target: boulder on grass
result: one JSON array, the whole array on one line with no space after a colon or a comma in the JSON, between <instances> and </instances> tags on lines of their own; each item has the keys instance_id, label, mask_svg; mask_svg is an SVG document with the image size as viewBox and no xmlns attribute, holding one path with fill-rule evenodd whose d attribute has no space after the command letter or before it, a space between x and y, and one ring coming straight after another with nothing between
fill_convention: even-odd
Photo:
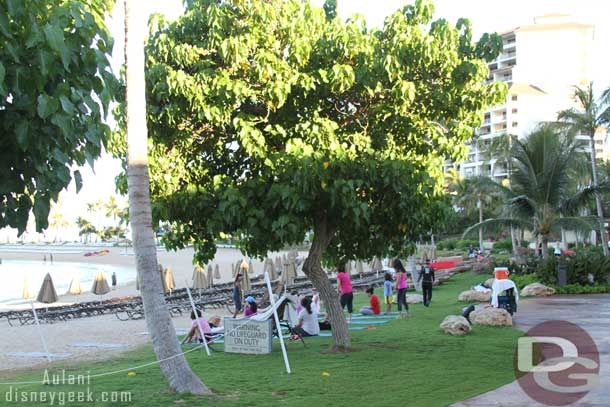
<instances>
[{"instance_id":1,"label":"boulder on grass","mask_svg":"<svg viewBox=\"0 0 610 407\"><path fill-rule=\"evenodd\" d=\"M447 333L452 335L461 336L466 334L471 331L471 327L466 318L462 316L453 315L449 315L444 319L440 325L440 329Z\"/></svg>"},{"instance_id":2,"label":"boulder on grass","mask_svg":"<svg viewBox=\"0 0 610 407\"><path fill-rule=\"evenodd\" d=\"M423 303L423 296L419 294L408 294L410 295L406 295L406 300L408 304Z\"/></svg>"},{"instance_id":3,"label":"boulder on grass","mask_svg":"<svg viewBox=\"0 0 610 407\"><path fill-rule=\"evenodd\" d=\"M528 285L521 290L521 296L549 296L555 294L555 289L551 287L548 287L540 283L534 283Z\"/></svg>"},{"instance_id":4,"label":"boulder on grass","mask_svg":"<svg viewBox=\"0 0 610 407\"><path fill-rule=\"evenodd\" d=\"M469 317L472 323L476 325L489 326L512 326L512 318L510 314L504 309L500 308L494 308L490 307L479 310L476 310L471 313Z\"/></svg>"},{"instance_id":5,"label":"boulder on grass","mask_svg":"<svg viewBox=\"0 0 610 407\"><path fill-rule=\"evenodd\" d=\"M485 285L490 288L491 288L495 280L495 278L490 278L485 281Z\"/></svg>"},{"instance_id":6,"label":"boulder on grass","mask_svg":"<svg viewBox=\"0 0 610 407\"><path fill-rule=\"evenodd\" d=\"M465 302L489 302L491 298L491 292L481 292L474 290L469 290L463 292L459 294L458 301Z\"/></svg>"}]
</instances>

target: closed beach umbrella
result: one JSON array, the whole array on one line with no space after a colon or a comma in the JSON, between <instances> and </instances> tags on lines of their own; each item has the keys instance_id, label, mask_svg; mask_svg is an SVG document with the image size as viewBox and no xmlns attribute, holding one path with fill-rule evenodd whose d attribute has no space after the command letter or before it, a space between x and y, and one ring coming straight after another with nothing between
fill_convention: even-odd
<instances>
[{"instance_id":1,"label":"closed beach umbrella","mask_svg":"<svg viewBox=\"0 0 610 407\"><path fill-rule=\"evenodd\" d=\"M356 273L360 275L362 275L364 272L363 262L359 260L356 263Z\"/></svg>"},{"instance_id":2,"label":"closed beach umbrella","mask_svg":"<svg viewBox=\"0 0 610 407\"><path fill-rule=\"evenodd\" d=\"M29 278L26 276L24 279L22 294L22 298L26 300L32 299L36 298L36 297L35 293L31 290L29 282Z\"/></svg>"},{"instance_id":3,"label":"closed beach umbrella","mask_svg":"<svg viewBox=\"0 0 610 407\"><path fill-rule=\"evenodd\" d=\"M219 280L221 279L221 275L219 269L219 265L217 264L215 265L214 274L214 279Z\"/></svg>"},{"instance_id":4,"label":"closed beach umbrella","mask_svg":"<svg viewBox=\"0 0 610 407\"><path fill-rule=\"evenodd\" d=\"M231 263L231 274L233 279L235 278L236 272L235 264L233 263Z\"/></svg>"},{"instance_id":5,"label":"closed beach umbrella","mask_svg":"<svg viewBox=\"0 0 610 407\"><path fill-rule=\"evenodd\" d=\"M83 292L80 281L80 277L78 273L76 273L73 277L70 284L69 288L68 293L74 295L79 295L83 293Z\"/></svg>"},{"instance_id":6,"label":"closed beach umbrella","mask_svg":"<svg viewBox=\"0 0 610 407\"><path fill-rule=\"evenodd\" d=\"M200 290L207 288L208 288L208 285L206 277L204 271L201 267L197 267L195 275L193 281L193 289Z\"/></svg>"},{"instance_id":7,"label":"closed beach umbrella","mask_svg":"<svg viewBox=\"0 0 610 407\"><path fill-rule=\"evenodd\" d=\"M248 273L253 275L254 271L253 265L251 259L248 264Z\"/></svg>"},{"instance_id":8,"label":"closed beach umbrella","mask_svg":"<svg viewBox=\"0 0 610 407\"><path fill-rule=\"evenodd\" d=\"M197 270L202 268L197 264L194 268L193 271L192 276L192 280L194 280L197 272L199 271Z\"/></svg>"},{"instance_id":9,"label":"closed beach umbrella","mask_svg":"<svg viewBox=\"0 0 610 407\"><path fill-rule=\"evenodd\" d=\"M171 291L175 289L175 283L173 275L173 271L171 267L169 267L165 270L164 275L165 285L168 291L171 293Z\"/></svg>"},{"instance_id":10,"label":"closed beach umbrella","mask_svg":"<svg viewBox=\"0 0 610 407\"><path fill-rule=\"evenodd\" d=\"M351 261L347 261L347 262L345 266L345 270L346 274L351 275L352 273Z\"/></svg>"},{"instance_id":11,"label":"closed beach umbrella","mask_svg":"<svg viewBox=\"0 0 610 407\"><path fill-rule=\"evenodd\" d=\"M52 279L48 272L45 277L42 285L36 299L37 302L48 304L56 302L58 300L58 296L55 289Z\"/></svg>"},{"instance_id":12,"label":"closed beach umbrella","mask_svg":"<svg viewBox=\"0 0 610 407\"><path fill-rule=\"evenodd\" d=\"M108 284L107 280L103 272L102 273L101 271L97 273L91 290L93 294L100 295L104 295L110 292L110 288Z\"/></svg>"},{"instance_id":13,"label":"closed beach umbrella","mask_svg":"<svg viewBox=\"0 0 610 407\"><path fill-rule=\"evenodd\" d=\"M212 287L213 285L214 276L214 272L211 264L208 265L207 274L207 279L208 287Z\"/></svg>"},{"instance_id":14,"label":"closed beach umbrella","mask_svg":"<svg viewBox=\"0 0 610 407\"><path fill-rule=\"evenodd\" d=\"M243 276L242 283L242 289L245 291L249 291L251 288L251 284L248 270L249 268L248 264L244 261L242 261L239 265L239 271L242 275Z\"/></svg>"},{"instance_id":15,"label":"closed beach umbrella","mask_svg":"<svg viewBox=\"0 0 610 407\"><path fill-rule=\"evenodd\" d=\"M277 256L275 260L275 265L276 271L280 272L281 271L283 270L283 266L282 264L281 257Z\"/></svg>"},{"instance_id":16,"label":"closed beach umbrella","mask_svg":"<svg viewBox=\"0 0 610 407\"><path fill-rule=\"evenodd\" d=\"M269 272L270 280L274 280L278 279L278 274L275 265L271 259L270 261L270 265Z\"/></svg>"}]
</instances>

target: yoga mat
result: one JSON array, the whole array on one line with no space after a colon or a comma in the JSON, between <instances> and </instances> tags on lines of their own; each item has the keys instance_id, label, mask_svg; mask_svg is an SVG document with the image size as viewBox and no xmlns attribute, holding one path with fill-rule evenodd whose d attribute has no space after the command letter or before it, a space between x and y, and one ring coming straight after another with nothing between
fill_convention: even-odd
<instances>
[{"instance_id":1,"label":"yoga mat","mask_svg":"<svg viewBox=\"0 0 610 407\"><path fill-rule=\"evenodd\" d=\"M384 324L390 321L391 320L377 320L361 321L357 320L359 321L352 320L351 324L367 325L371 325Z\"/></svg>"},{"instance_id":2,"label":"yoga mat","mask_svg":"<svg viewBox=\"0 0 610 407\"><path fill-rule=\"evenodd\" d=\"M43 352L10 352L5 354L7 356L22 357L43 358L47 358L47 353ZM71 354L69 353L53 354L52 353L48 355L51 358L66 358L71 356Z\"/></svg>"},{"instance_id":3,"label":"yoga mat","mask_svg":"<svg viewBox=\"0 0 610 407\"><path fill-rule=\"evenodd\" d=\"M105 343L85 342L81 342L77 343L73 343L68 346L77 347L83 347L104 348L110 349L115 348L120 348L127 347L127 345L126 344L114 343Z\"/></svg>"}]
</instances>

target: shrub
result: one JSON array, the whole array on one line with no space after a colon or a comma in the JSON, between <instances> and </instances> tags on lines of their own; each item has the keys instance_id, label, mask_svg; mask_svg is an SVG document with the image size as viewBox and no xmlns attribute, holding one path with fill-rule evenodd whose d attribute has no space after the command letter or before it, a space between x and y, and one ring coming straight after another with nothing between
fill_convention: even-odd
<instances>
[{"instance_id":1,"label":"shrub","mask_svg":"<svg viewBox=\"0 0 610 407\"><path fill-rule=\"evenodd\" d=\"M610 293L610 284L588 285L570 284L563 287L553 286L556 290L556 294L595 294Z\"/></svg>"},{"instance_id":2,"label":"shrub","mask_svg":"<svg viewBox=\"0 0 610 407\"><path fill-rule=\"evenodd\" d=\"M512 249L512 240L510 239L505 239L503 240L499 240L495 242L494 241L493 248L495 250L506 250L511 251Z\"/></svg>"},{"instance_id":3,"label":"shrub","mask_svg":"<svg viewBox=\"0 0 610 407\"><path fill-rule=\"evenodd\" d=\"M540 277L542 282L549 284L557 284L557 268L559 261L567 266L567 284L575 284L586 285L590 284L589 275L592 275L594 283L607 283L610 278L610 258L604 256L600 249L598 250L583 250L576 253L574 257L567 257L563 256L559 258L552 256L548 260L539 261L536 267L536 272Z\"/></svg>"},{"instance_id":4,"label":"shrub","mask_svg":"<svg viewBox=\"0 0 610 407\"><path fill-rule=\"evenodd\" d=\"M453 250L456 248L456 244L457 240L455 239L446 239L448 240L443 240L437 243L437 249L440 250Z\"/></svg>"},{"instance_id":5,"label":"shrub","mask_svg":"<svg viewBox=\"0 0 610 407\"><path fill-rule=\"evenodd\" d=\"M526 248L528 248L530 243L528 240L522 239L521 242L521 247Z\"/></svg>"},{"instance_id":6,"label":"shrub","mask_svg":"<svg viewBox=\"0 0 610 407\"><path fill-rule=\"evenodd\" d=\"M460 249L466 249L471 245L476 248L478 248L479 244L478 240L466 239L468 240L457 240L455 246L455 248Z\"/></svg>"},{"instance_id":7,"label":"shrub","mask_svg":"<svg viewBox=\"0 0 610 407\"><path fill-rule=\"evenodd\" d=\"M510 277L518 288L520 290L521 290L526 286L540 281L540 279L538 275L534 274L527 274L515 275L511 274Z\"/></svg>"}]
</instances>

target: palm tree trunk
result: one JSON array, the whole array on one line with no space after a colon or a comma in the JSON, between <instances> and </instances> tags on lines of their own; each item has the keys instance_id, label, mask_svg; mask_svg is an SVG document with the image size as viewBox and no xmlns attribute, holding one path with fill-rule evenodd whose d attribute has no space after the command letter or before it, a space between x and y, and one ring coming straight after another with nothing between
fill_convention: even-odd
<instances>
[{"instance_id":1,"label":"palm tree trunk","mask_svg":"<svg viewBox=\"0 0 610 407\"><path fill-rule=\"evenodd\" d=\"M132 219L132 236L140 286L147 326L161 369L173 391L206 394L212 393L191 370L185 358L182 354L165 300L157 268L157 259L152 226L148 166L145 89L144 72L144 46L146 14L143 7L144 2L137 0L124 0L125 10L125 57L126 79L128 169L127 167L130 218Z\"/></svg>"},{"instance_id":2,"label":"palm tree trunk","mask_svg":"<svg viewBox=\"0 0 610 407\"><path fill-rule=\"evenodd\" d=\"M548 247L548 235L544 235L541 237L542 249L543 259L546 260L549 258Z\"/></svg>"},{"instance_id":3,"label":"palm tree trunk","mask_svg":"<svg viewBox=\"0 0 610 407\"><path fill-rule=\"evenodd\" d=\"M518 251L519 244L517 236L517 232L513 226L510 226L510 233L511 237L512 249L513 257L518 258L519 256L519 249Z\"/></svg>"},{"instance_id":4,"label":"palm tree trunk","mask_svg":"<svg viewBox=\"0 0 610 407\"><path fill-rule=\"evenodd\" d=\"M603 213L603 209L600 195L596 194L596 200L597 214L599 218L601 223L600 230L603 252L605 256L609 255L608 243L607 234L605 226L605 222ZM598 186L598 181L596 163L596 156L594 136L594 131L590 135L591 157L592 170L593 184L594 188Z\"/></svg>"},{"instance_id":5,"label":"palm tree trunk","mask_svg":"<svg viewBox=\"0 0 610 407\"><path fill-rule=\"evenodd\" d=\"M331 242L334 232L328 228L328 224L324 219L320 218L315 220L314 225L314 238L306 260L302 268L304 272L318 290L329 316L334 344L334 351L343 351L351 348L351 341L346 320L344 316L337 291L334 289L321 265L321 260L325 250Z\"/></svg>"},{"instance_id":6,"label":"palm tree trunk","mask_svg":"<svg viewBox=\"0 0 610 407\"><path fill-rule=\"evenodd\" d=\"M479 205L479 223L483 222L483 202L480 198L478 201ZM480 251L484 251L483 244L483 228L479 228L479 245Z\"/></svg>"}]
</instances>

